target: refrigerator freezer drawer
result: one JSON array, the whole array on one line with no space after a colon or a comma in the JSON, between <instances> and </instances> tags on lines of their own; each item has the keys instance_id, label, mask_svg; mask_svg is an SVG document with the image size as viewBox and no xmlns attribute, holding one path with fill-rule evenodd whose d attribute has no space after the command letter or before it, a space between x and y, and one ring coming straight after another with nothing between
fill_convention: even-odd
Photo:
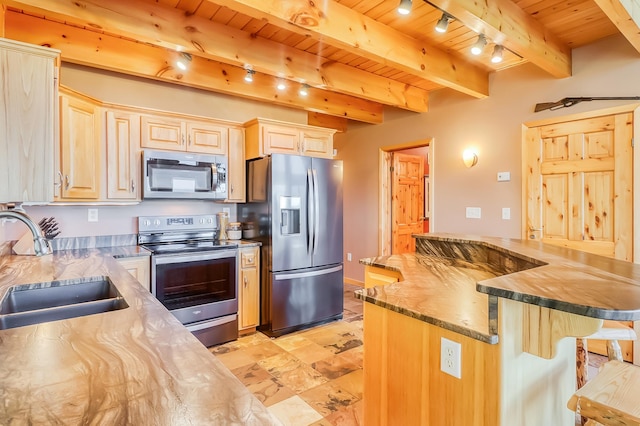
<instances>
[{"instance_id":1,"label":"refrigerator freezer drawer","mask_svg":"<svg viewBox=\"0 0 640 426\"><path fill-rule=\"evenodd\" d=\"M343 310L343 268L341 264L323 268L317 268L304 270L297 272L271 273L271 327L273 334L281 334L333 319L341 318Z\"/></svg>"}]
</instances>

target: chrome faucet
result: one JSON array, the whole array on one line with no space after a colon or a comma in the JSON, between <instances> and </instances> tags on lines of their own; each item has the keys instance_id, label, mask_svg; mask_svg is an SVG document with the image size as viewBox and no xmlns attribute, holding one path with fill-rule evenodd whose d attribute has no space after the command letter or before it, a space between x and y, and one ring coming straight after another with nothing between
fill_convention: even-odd
<instances>
[{"instance_id":1,"label":"chrome faucet","mask_svg":"<svg viewBox=\"0 0 640 426\"><path fill-rule=\"evenodd\" d=\"M43 236L41 228L25 213L16 209L12 210L0 211L0 218L11 218L20 220L28 227L33 235L34 243L34 251L36 256L40 256L50 254L52 251L50 244Z\"/></svg>"}]
</instances>

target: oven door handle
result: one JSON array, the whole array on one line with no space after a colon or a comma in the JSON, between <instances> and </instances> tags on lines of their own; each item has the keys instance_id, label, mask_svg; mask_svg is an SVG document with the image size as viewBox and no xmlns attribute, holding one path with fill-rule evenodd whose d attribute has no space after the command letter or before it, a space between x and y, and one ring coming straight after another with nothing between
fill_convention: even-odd
<instances>
[{"instance_id":1,"label":"oven door handle","mask_svg":"<svg viewBox=\"0 0 640 426\"><path fill-rule=\"evenodd\" d=\"M227 250L223 250L225 251L200 253L170 255L158 255L154 256L155 264L165 264L182 263L209 260L232 258L236 258L236 250L231 251Z\"/></svg>"},{"instance_id":2,"label":"oven door handle","mask_svg":"<svg viewBox=\"0 0 640 426\"><path fill-rule=\"evenodd\" d=\"M225 324L233 321L237 319L237 315L235 314L214 319L200 322L190 325L185 326L191 332Z\"/></svg>"}]
</instances>

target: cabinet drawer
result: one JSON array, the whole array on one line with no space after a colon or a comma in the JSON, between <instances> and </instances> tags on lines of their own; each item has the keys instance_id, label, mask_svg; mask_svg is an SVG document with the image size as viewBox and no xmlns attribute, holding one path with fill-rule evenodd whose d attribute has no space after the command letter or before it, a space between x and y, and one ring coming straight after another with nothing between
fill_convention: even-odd
<instances>
[{"instance_id":1,"label":"cabinet drawer","mask_svg":"<svg viewBox=\"0 0 640 426\"><path fill-rule=\"evenodd\" d=\"M246 252L241 253L241 267L244 268L251 267L255 267L257 263L257 253L256 251L253 251L244 253Z\"/></svg>"}]
</instances>

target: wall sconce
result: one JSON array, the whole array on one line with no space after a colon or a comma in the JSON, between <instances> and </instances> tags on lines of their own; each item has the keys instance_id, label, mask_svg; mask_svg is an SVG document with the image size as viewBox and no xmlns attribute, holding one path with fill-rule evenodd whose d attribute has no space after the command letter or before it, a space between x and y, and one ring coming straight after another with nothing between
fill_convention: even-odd
<instances>
[{"instance_id":1,"label":"wall sconce","mask_svg":"<svg viewBox=\"0 0 640 426\"><path fill-rule=\"evenodd\" d=\"M412 0L401 0L397 9L398 13L402 15L406 15L410 14L412 7Z\"/></svg>"},{"instance_id":2,"label":"wall sconce","mask_svg":"<svg viewBox=\"0 0 640 426\"><path fill-rule=\"evenodd\" d=\"M192 61L192 57L189 53L183 52L180 53L180 57L176 62L176 66L180 69L184 71L188 69L188 64Z\"/></svg>"},{"instance_id":3,"label":"wall sconce","mask_svg":"<svg viewBox=\"0 0 640 426\"><path fill-rule=\"evenodd\" d=\"M467 168L470 168L476 165L478 161L478 155L476 151L472 149L468 149L463 152L463 162Z\"/></svg>"}]
</instances>

